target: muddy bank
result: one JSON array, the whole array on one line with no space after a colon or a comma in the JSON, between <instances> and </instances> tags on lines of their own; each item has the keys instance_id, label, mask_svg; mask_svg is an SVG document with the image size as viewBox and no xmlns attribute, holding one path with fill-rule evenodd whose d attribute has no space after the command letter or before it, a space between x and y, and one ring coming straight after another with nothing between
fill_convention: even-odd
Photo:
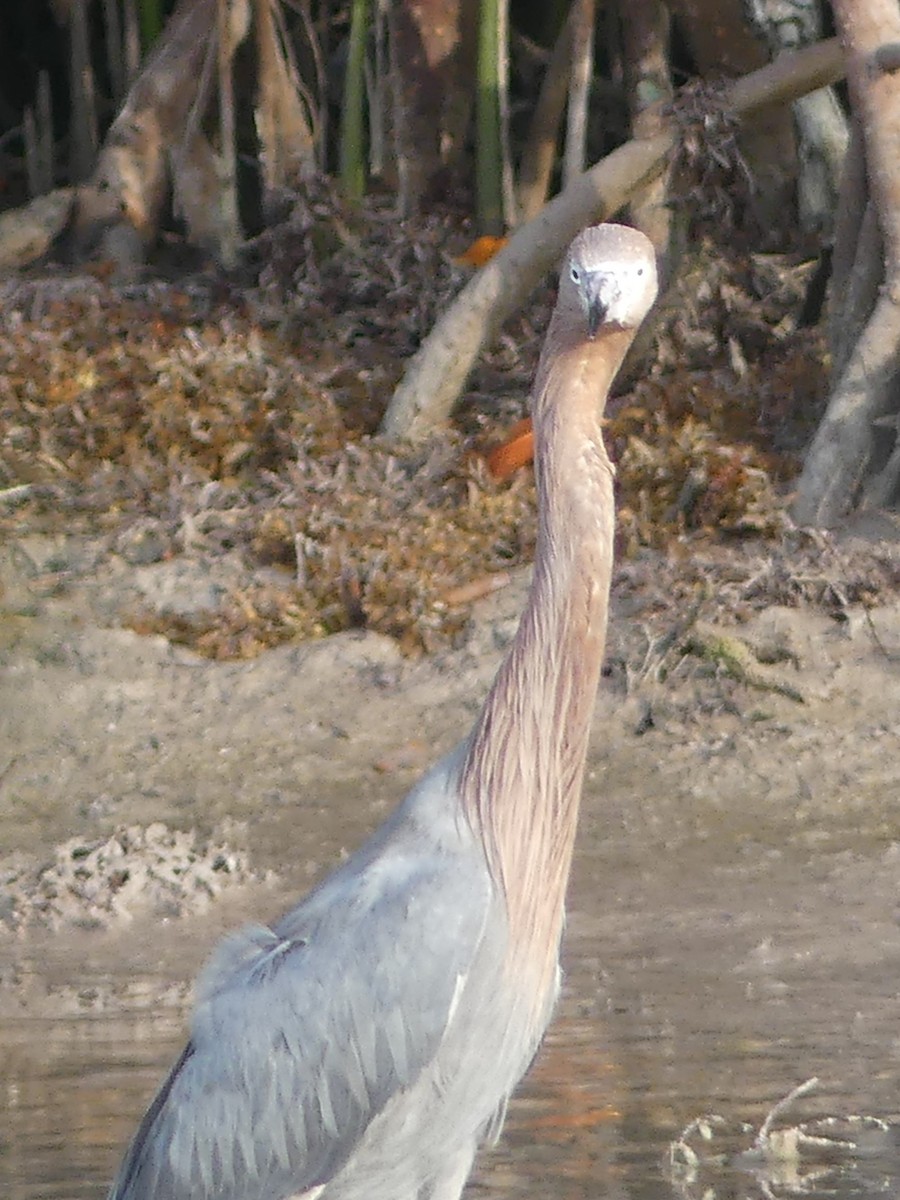
<instances>
[{"instance_id":1,"label":"muddy bank","mask_svg":"<svg viewBox=\"0 0 900 1200\"><path fill-rule=\"evenodd\" d=\"M0 767L0 822L5 920L0 923L0 997L5 1008L51 1011L145 1002L124 981L142 971L158 976L160 993L188 979L219 930L247 918L271 916L363 838L429 763L467 730L521 612L528 572L475 606L458 647L412 662L385 636L360 631L276 648L249 662L216 662L112 623L147 578L85 541L57 538L4 548L1 693L5 729ZM900 865L900 602L819 610L775 605L747 615L695 622L689 635L672 636L680 615L659 605L667 565L661 556L641 584L631 564L616 576L607 679L598 706L582 829L590 853L576 864L575 890L589 912L595 873L612 857L618 863L619 886L674 887L696 855L723 866L771 862L789 848L817 858L857 898L861 944L895 921ZM44 554L70 571L58 588L35 590L33 565ZM180 586L196 598L198 574L181 577ZM162 569L158 585L170 594L174 576ZM104 884L123 894L103 898Z\"/></svg>"}]
</instances>

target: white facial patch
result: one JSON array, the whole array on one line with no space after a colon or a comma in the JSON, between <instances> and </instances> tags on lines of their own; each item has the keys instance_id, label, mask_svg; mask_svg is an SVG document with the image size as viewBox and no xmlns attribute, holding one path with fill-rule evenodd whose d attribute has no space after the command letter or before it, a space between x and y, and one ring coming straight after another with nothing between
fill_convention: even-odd
<instances>
[{"instance_id":1,"label":"white facial patch","mask_svg":"<svg viewBox=\"0 0 900 1200\"><path fill-rule=\"evenodd\" d=\"M627 227L607 225L585 230L573 243L568 263L563 272L563 285L572 284L585 311L598 299L602 299L604 312L603 325L635 329L646 315L658 291L655 255L651 243L640 232Z\"/></svg>"}]
</instances>

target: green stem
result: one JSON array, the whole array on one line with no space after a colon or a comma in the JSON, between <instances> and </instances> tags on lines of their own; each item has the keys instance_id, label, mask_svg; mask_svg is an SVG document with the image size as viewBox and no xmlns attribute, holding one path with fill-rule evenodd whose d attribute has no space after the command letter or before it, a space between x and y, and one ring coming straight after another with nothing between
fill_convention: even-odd
<instances>
[{"instance_id":1,"label":"green stem","mask_svg":"<svg viewBox=\"0 0 900 1200\"><path fill-rule=\"evenodd\" d=\"M483 233L498 234L503 232L503 193L502 170L503 159L499 96L500 78L500 65L499 56L505 49L499 45L500 7L506 0L482 0L480 7L478 44L478 65L476 171L477 216L479 228Z\"/></svg>"},{"instance_id":2,"label":"green stem","mask_svg":"<svg viewBox=\"0 0 900 1200\"><path fill-rule=\"evenodd\" d=\"M365 158L365 55L369 0L352 0L349 47L341 117L339 174L341 186L346 196L352 199L361 199L365 190L366 175Z\"/></svg>"},{"instance_id":3,"label":"green stem","mask_svg":"<svg viewBox=\"0 0 900 1200\"><path fill-rule=\"evenodd\" d=\"M162 10L163 0L140 0L139 7L139 23L141 47L144 57L157 39L163 27L163 19Z\"/></svg>"}]
</instances>

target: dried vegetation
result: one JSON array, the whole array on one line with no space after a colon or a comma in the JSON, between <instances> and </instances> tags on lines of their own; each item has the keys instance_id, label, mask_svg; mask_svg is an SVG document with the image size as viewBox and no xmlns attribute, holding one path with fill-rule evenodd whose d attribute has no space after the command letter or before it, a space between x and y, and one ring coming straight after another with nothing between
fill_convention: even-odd
<instances>
[{"instance_id":1,"label":"dried vegetation","mask_svg":"<svg viewBox=\"0 0 900 1200\"><path fill-rule=\"evenodd\" d=\"M247 657L276 642L366 625L392 635L411 653L446 644L466 620L467 602L533 553L533 484L528 469L504 485L490 481L481 456L521 414L553 293L547 286L509 327L472 379L455 427L422 451L391 445L373 433L402 366L462 278L451 257L465 245L463 235L439 215L402 227L375 211L353 219L320 196L259 241L242 282L201 275L116 289L98 276L45 276L5 283L0 321L0 521L7 537L38 530L99 535L133 564L230 555L241 563L238 581L214 608L184 613L133 611L125 616L137 630L161 632L212 657ZM821 598L828 591L826 554L815 551L820 580L802 584L779 574L786 533L783 500L800 448L819 416L826 388L822 343L815 332L795 328L809 267L777 256L727 257L706 249L681 284L635 387L610 405L607 436L619 469L620 555L637 562L644 547L666 550L671 569L689 591L699 572L728 571L729 547L738 537L770 538L769 571L753 568L740 603ZM859 580L841 566L830 593L871 595L896 579L896 563L868 563Z\"/></svg>"}]
</instances>

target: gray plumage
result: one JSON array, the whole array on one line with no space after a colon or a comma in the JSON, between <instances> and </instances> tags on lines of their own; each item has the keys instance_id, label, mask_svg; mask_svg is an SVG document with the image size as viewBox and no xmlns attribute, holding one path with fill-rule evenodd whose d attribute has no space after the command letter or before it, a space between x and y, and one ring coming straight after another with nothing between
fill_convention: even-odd
<instances>
[{"instance_id":1,"label":"gray plumage","mask_svg":"<svg viewBox=\"0 0 900 1200\"><path fill-rule=\"evenodd\" d=\"M611 469L602 446L599 419L609 383L656 290L651 245L634 230L602 225L576 238L562 271L559 299L535 384L534 417L541 498L535 580L522 623L470 738L435 766L364 846L273 927L253 926L224 941L199 979L189 1042L143 1119L109 1195L114 1200L458 1200L477 1147L499 1131L508 1097L531 1061L551 1015L558 989L558 947L590 718L602 658L612 539Z\"/></svg>"}]
</instances>

